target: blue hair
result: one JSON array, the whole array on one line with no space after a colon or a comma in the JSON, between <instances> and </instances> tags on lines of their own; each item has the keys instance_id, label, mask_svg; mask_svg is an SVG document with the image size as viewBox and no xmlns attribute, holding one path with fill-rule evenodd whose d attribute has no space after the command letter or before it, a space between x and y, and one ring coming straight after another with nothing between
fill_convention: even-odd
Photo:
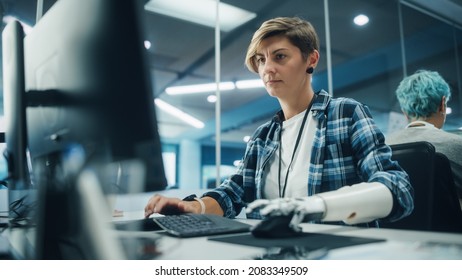
<instances>
[{"instance_id":1,"label":"blue hair","mask_svg":"<svg viewBox=\"0 0 462 280\"><path fill-rule=\"evenodd\" d=\"M446 98L446 105L449 100L451 95L449 86L445 80L437 73L439 72L424 70L419 70L413 74L403 79L400 83L396 91L396 95L400 104L402 111L406 113L410 118L428 117L437 111L443 97L444 95Z\"/></svg>"}]
</instances>

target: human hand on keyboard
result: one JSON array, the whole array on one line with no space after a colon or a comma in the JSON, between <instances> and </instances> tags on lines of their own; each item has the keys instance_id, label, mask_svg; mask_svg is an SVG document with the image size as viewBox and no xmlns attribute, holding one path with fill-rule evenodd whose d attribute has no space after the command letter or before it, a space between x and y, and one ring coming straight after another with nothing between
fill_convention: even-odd
<instances>
[{"instance_id":1,"label":"human hand on keyboard","mask_svg":"<svg viewBox=\"0 0 462 280\"><path fill-rule=\"evenodd\" d=\"M158 213L166 215L174 215L182 213L200 213L201 209L197 207L198 202L190 201L184 201L180 199L167 197L157 194L150 198L150 199L145 207L144 212L145 219L146 218L155 213Z\"/></svg>"},{"instance_id":2,"label":"human hand on keyboard","mask_svg":"<svg viewBox=\"0 0 462 280\"><path fill-rule=\"evenodd\" d=\"M312 221L321 219L325 212L325 207L323 201L319 197L315 197L296 198L280 198L271 200L263 199L256 200L248 205L246 209L247 213L259 210L261 215L270 217L279 216L288 216L292 217L289 226L294 229L299 230L299 224L304 221Z\"/></svg>"}]
</instances>

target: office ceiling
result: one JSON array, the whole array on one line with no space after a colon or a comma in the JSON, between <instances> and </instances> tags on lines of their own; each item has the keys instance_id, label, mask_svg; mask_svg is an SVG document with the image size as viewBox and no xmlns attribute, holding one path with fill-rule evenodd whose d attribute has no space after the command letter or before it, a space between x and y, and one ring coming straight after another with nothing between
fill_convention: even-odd
<instances>
[{"instance_id":1,"label":"office ceiling","mask_svg":"<svg viewBox=\"0 0 462 280\"><path fill-rule=\"evenodd\" d=\"M387 131L390 111L399 112L394 95L394 90L403 74L401 67L387 60L383 61L380 52L387 48L396 48L396 61L401 61L399 37L399 21L397 15L398 6L396 1L382 0L352 0L346 1L330 0L329 5L332 45L333 81L334 95L352 97L368 105L381 128ZM146 11L144 20L147 40L151 41L152 46L148 51L155 96L181 109L187 113L201 120L206 124L205 128L197 129L157 109L161 137L168 143L188 138L198 140L204 143L213 143L215 132L215 104L207 102L207 93L177 96L169 96L163 91L169 86L215 82L215 31L211 28L191 23ZM278 16L300 16L311 21L318 31L322 46L321 53L322 57L314 76L314 87L327 89L327 75L325 45L326 39L324 16L324 1L318 0L224 0L223 2L248 10L257 14L256 18L229 32L221 32L221 81L232 81L259 78L256 74L250 73L244 66L245 51L253 33L264 20ZM221 139L224 145L232 145L243 146L243 136L252 134L256 127L271 117L278 108L277 101L267 96L264 88L248 90L234 90L221 93L221 125L223 129ZM34 25L37 5L35 0L1 0L4 15L13 15L30 25ZM462 79L460 65L459 70L451 79L454 93L452 104L454 113L448 117L447 129L455 129L462 126L460 87L456 83ZM452 0L441 0L440 8L428 7L445 19L450 18L455 10L458 15L462 14L462 7L460 1ZM432 28L432 21L418 20L406 18L406 37L411 37L424 29ZM371 18L370 27L357 28L352 23L352 18L360 12L365 13ZM423 54L409 54L408 58L417 60L434 59L437 54L428 51ZM422 7L433 1L413 0L412 4ZM384 78L388 81L386 90L375 90ZM48 9L57 0L44 0L44 12ZM361 69L364 64L371 65L371 69Z\"/></svg>"}]
</instances>

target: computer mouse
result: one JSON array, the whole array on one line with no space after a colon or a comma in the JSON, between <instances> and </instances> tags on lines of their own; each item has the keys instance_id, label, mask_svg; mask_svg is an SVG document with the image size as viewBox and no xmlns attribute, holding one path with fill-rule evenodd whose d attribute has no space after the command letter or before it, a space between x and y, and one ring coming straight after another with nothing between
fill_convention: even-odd
<instances>
[{"instance_id":1,"label":"computer mouse","mask_svg":"<svg viewBox=\"0 0 462 280\"><path fill-rule=\"evenodd\" d=\"M254 226L251 230L252 235L259 238L285 238L290 237L299 236L303 233L301 231L297 231L293 229L289 226L292 216L286 216L281 215L277 216L268 216L263 219L260 223Z\"/></svg>"}]
</instances>

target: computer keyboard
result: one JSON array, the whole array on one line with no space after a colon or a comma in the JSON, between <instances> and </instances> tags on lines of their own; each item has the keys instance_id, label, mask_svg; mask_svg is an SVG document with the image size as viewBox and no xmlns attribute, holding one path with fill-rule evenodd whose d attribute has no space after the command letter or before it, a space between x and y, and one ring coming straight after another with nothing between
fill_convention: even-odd
<instances>
[{"instance_id":1,"label":"computer keyboard","mask_svg":"<svg viewBox=\"0 0 462 280\"><path fill-rule=\"evenodd\" d=\"M189 237L204 236L220 234L231 233L248 232L250 229L250 225L231 219L216 215L202 214L182 214L180 215L171 215L153 218L154 222L167 232L172 235L180 237Z\"/></svg>"}]
</instances>

